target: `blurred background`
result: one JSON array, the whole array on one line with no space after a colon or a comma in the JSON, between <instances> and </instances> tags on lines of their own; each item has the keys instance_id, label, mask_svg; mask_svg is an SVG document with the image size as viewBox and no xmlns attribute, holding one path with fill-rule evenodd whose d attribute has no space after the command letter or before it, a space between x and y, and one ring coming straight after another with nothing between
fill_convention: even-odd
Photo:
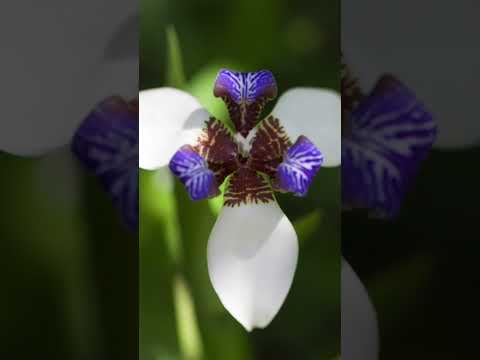
<instances>
[{"instance_id":1,"label":"blurred background","mask_svg":"<svg viewBox=\"0 0 480 360\"><path fill-rule=\"evenodd\" d=\"M0 354L2 358L27 359L41 358L60 359L134 359L137 353L137 253L137 234L126 227L108 195L100 185L97 178L89 173L71 153L68 146L37 158L21 158L0 152L0 165L2 169L0 180L0 204L1 272L2 294L0 298L1 344Z\"/></svg>"},{"instance_id":2,"label":"blurred background","mask_svg":"<svg viewBox=\"0 0 480 360\"><path fill-rule=\"evenodd\" d=\"M476 99L479 79L480 48L474 45L479 29L478 17L479 3L463 0L452 3L441 3L429 0L420 2L412 0L383 2L375 0L343 0L341 20L342 34L341 47L353 72L365 86L364 91L369 92L382 73L390 73L411 89L433 115L438 128L437 139L408 192L398 218L391 221L371 220L362 212L344 213L342 219L342 247L344 255L365 283L377 311L380 333L380 359L446 359L479 358L480 352L477 342L478 306L479 302L477 258L479 251L478 233L480 172L477 164L480 153L480 132Z\"/></svg>"},{"instance_id":3,"label":"blurred background","mask_svg":"<svg viewBox=\"0 0 480 360\"><path fill-rule=\"evenodd\" d=\"M299 263L293 285L285 303L277 316L267 328L247 333L222 307L209 281L206 260L206 244L219 208L218 201L192 203L180 183L170 177L169 171L141 172L140 177L140 335L140 356L142 360L159 359L239 359L336 359L340 351L340 184L339 169L324 168L318 174L307 198L302 199L287 195L277 196L283 210L294 224L300 240ZM213 84L218 70L223 67L243 71L270 69L276 77L280 94L290 88L297 86L327 87L339 91L339 1L248 1L227 2L215 0L186 2L140 0L140 89L172 85L172 54L178 64L178 51L172 51L172 28L176 31L185 74L183 89L198 97L206 108L220 119L227 119L228 115L222 101L213 97ZM274 105L270 104L265 113Z\"/></svg>"},{"instance_id":4,"label":"blurred background","mask_svg":"<svg viewBox=\"0 0 480 360\"><path fill-rule=\"evenodd\" d=\"M2 286L0 301L0 359L76 359L80 360L133 359L137 356L138 250L138 236L123 224L120 215L98 180L72 154L69 143L75 130L97 103L114 94L129 96L138 93L138 5L132 0L70 1L53 0L40 4L33 0L2 2L0 14L0 37L5 51L0 62L0 75L2 79L2 119L0 123L0 279Z\"/></svg>"}]
</instances>

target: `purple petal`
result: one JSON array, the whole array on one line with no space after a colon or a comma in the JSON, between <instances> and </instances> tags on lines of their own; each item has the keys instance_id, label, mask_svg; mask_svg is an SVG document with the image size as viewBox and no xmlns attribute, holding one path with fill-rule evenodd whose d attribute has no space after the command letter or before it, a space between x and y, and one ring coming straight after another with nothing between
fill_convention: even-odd
<instances>
[{"instance_id":1,"label":"purple petal","mask_svg":"<svg viewBox=\"0 0 480 360\"><path fill-rule=\"evenodd\" d=\"M421 163L427 155L436 137L436 125L431 115L418 100L414 93L390 76L385 76L377 84L371 94L360 103L347 120L349 128L342 140L342 193L344 205L369 209L377 216L386 217L394 217L398 212L409 185L418 172Z\"/></svg>"},{"instance_id":2,"label":"purple petal","mask_svg":"<svg viewBox=\"0 0 480 360\"><path fill-rule=\"evenodd\" d=\"M248 72L244 73L221 69L216 80L214 88L214 96L223 98L227 105L229 110L230 116L238 132L246 137L251 129L255 126L258 121L264 106L267 101L273 99L277 96L277 87L275 79L273 75L270 71L264 70L256 72Z\"/></svg>"},{"instance_id":3,"label":"purple petal","mask_svg":"<svg viewBox=\"0 0 480 360\"><path fill-rule=\"evenodd\" d=\"M185 145L176 152L170 161L169 166L170 170L176 175L185 186L192 200L200 200L210 198L218 195L219 193L218 185L213 171L209 169L205 160L189 145Z\"/></svg>"},{"instance_id":4,"label":"purple petal","mask_svg":"<svg viewBox=\"0 0 480 360\"><path fill-rule=\"evenodd\" d=\"M290 147L284 157L284 161L277 168L276 184L280 190L291 192L299 196L305 196L312 182L314 177L323 163L323 155L307 137L301 135L297 140L294 145Z\"/></svg>"},{"instance_id":5,"label":"purple petal","mask_svg":"<svg viewBox=\"0 0 480 360\"><path fill-rule=\"evenodd\" d=\"M131 228L136 229L138 225L138 103L134 102L129 103L118 97L112 97L99 104L86 118L74 135L72 143L72 151L86 166L96 174L120 210L125 221Z\"/></svg>"}]
</instances>

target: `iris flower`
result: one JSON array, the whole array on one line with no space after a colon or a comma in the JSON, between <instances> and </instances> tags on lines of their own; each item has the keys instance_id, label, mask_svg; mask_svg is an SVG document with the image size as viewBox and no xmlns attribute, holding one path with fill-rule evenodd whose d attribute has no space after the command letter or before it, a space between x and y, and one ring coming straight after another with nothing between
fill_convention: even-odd
<instances>
[{"instance_id":1,"label":"iris flower","mask_svg":"<svg viewBox=\"0 0 480 360\"><path fill-rule=\"evenodd\" d=\"M184 185L192 200L202 200L220 195L219 186L226 182L224 203L208 240L207 252L208 270L212 284L220 300L233 317L249 331L255 328L263 328L271 322L284 302L293 280L298 256L298 245L296 231L275 200L274 191L289 192L299 196L305 196L320 166L338 166L340 162L341 105L339 95L330 90L310 88L293 88L282 95L271 113L262 120L261 115L265 104L277 97L277 85L271 71L242 73L223 69L219 72L212 92L226 103L233 126L232 130L202 107L197 99L183 91L167 87L140 91L140 129L139 159L141 169L153 170L168 166Z\"/></svg>"},{"instance_id":2,"label":"iris flower","mask_svg":"<svg viewBox=\"0 0 480 360\"><path fill-rule=\"evenodd\" d=\"M441 149L452 150L478 146L480 139L480 123L478 119L477 97L478 89L478 65L480 61L480 47L471 45L478 42L478 10L470 0L463 0L452 2L437 2L435 9L435 16L431 16L432 2L411 0L388 2L369 0L362 1L346 0L342 2L342 34L341 45L350 66L352 66L362 88L367 91L373 87L380 76L387 72L394 74L420 97L431 111L438 126L438 135L433 147ZM408 19L408 25L400 19Z\"/></svg>"},{"instance_id":3,"label":"iris flower","mask_svg":"<svg viewBox=\"0 0 480 360\"><path fill-rule=\"evenodd\" d=\"M124 221L132 230L136 230L138 226L138 214L139 210L138 201L138 100L127 101L120 97L111 97L100 103L86 118L74 134L71 147L73 152L80 161L97 176L119 210Z\"/></svg>"},{"instance_id":4,"label":"iris flower","mask_svg":"<svg viewBox=\"0 0 480 360\"><path fill-rule=\"evenodd\" d=\"M0 70L3 91L2 116L0 123L0 150L23 156L40 155L69 143L73 134L87 114L98 101L115 94L135 97L138 92L138 15L138 5L128 0L108 0L100 2L68 2L54 0L46 4L16 1L9 4L9 10L0 14L2 26L2 44L7 51L3 54ZM21 23L29 26L19 26L19 18Z\"/></svg>"},{"instance_id":5,"label":"iris flower","mask_svg":"<svg viewBox=\"0 0 480 360\"><path fill-rule=\"evenodd\" d=\"M366 96L345 66L342 78L342 198L345 207L366 209L373 217L394 218L398 213L408 190L420 169L421 164L428 154L436 138L437 126L432 116L411 90L392 76L386 74L380 78L371 92Z\"/></svg>"},{"instance_id":6,"label":"iris flower","mask_svg":"<svg viewBox=\"0 0 480 360\"><path fill-rule=\"evenodd\" d=\"M391 219L397 216L409 188L414 180L436 137L437 128L432 116L425 108L412 91L392 76L384 75L377 82L373 90L367 95L361 90L357 80L344 64L342 76L342 200L344 208L359 208L367 211L370 216ZM379 351L378 327L375 310L364 287L349 264L343 259L342 264L342 359L377 359Z\"/></svg>"},{"instance_id":7,"label":"iris flower","mask_svg":"<svg viewBox=\"0 0 480 360\"><path fill-rule=\"evenodd\" d=\"M121 97L113 96L99 103L80 123L77 128L72 127L70 131L64 133L65 138L75 156L79 160L98 177L101 183L119 210L125 224L132 230L136 231L138 223L138 99L128 102ZM48 154L52 148L64 147L66 140L49 143L48 150L37 151L37 144L20 143L18 148L12 153L16 155L28 154L33 150L37 155ZM42 139L52 133L47 132L41 134Z\"/></svg>"},{"instance_id":8,"label":"iris flower","mask_svg":"<svg viewBox=\"0 0 480 360\"><path fill-rule=\"evenodd\" d=\"M8 13L4 11L0 17L7 30L3 32L10 35L3 38L5 47L11 49L3 58L5 65L0 70L3 87L8 90L8 101L3 101L3 119L0 123L0 150L19 156L37 156L47 154L70 144L77 155L90 168L100 176L103 184L119 206L126 221L130 226L135 227L138 205L125 206L126 202L131 202L138 185L131 182L138 171L138 160L133 165L131 159L115 169L123 155L130 157L131 147L138 149L138 106L135 114L130 111L120 98L110 98L88 113L99 101L117 93L127 97L136 96L138 92L138 18L136 5L126 0L117 1L109 0L95 3L54 1L51 6L18 2L13 2ZM27 27L18 25L19 18L33 27L37 38L49 40L32 42L32 31ZM129 184L125 187L124 171L129 164ZM114 180L117 175L123 179Z\"/></svg>"}]
</instances>

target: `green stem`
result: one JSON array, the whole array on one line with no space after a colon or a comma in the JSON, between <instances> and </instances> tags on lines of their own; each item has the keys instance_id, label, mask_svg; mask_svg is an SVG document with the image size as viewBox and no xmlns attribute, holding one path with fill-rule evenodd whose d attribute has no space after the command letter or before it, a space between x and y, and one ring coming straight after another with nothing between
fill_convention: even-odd
<instances>
[{"instance_id":1,"label":"green stem","mask_svg":"<svg viewBox=\"0 0 480 360\"><path fill-rule=\"evenodd\" d=\"M182 271L183 259L183 251L176 199L174 192L171 186L167 186L160 194L162 215L164 226L166 244L171 262L175 269L173 276L172 287L175 312L176 328L179 348L183 360L199 360L203 358L204 352L193 299L188 283Z\"/></svg>"},{"instance_id":2,"label":"green stem","mask_svg":"<svg viewBox=\"0 0 480 360\"><path fill-rule=\"evenodd\" d=\"M187 281L182 271L184 258L183 251L176 199L171 183L168 190L164 192L167 207L165 221L165 231L167 246L172 263L176 270L173 276L173 296L175 311L177 334L180 351L183 359L188 360L199 360L203 358L203 348L192 295ZM174 26L169 26L166 31L167 43L167 85L182 89L186 84L183 66L180 44Z\"/></svg>"}]
</instances>

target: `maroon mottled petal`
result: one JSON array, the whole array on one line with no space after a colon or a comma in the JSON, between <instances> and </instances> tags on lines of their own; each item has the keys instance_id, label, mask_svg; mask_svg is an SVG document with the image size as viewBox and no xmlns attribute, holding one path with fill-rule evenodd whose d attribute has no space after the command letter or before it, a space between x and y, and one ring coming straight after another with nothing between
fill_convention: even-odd
<instances>
[{"instance_id":1,"label":"maroon mottled petal","mask_svg":"<svg viewBox=\"0 0 480 360\"><path fill-rule=\"evenodd\" d=\"M222 98L227 105L231 119L234 124L236 129L242 136L246 137L251 129L255 127L259 119L264 106L268 101L274 99L277 95L277 87L275 79L272 73L266 70L244 73L223 69L219 73L216 80L214 90L214 96Z\"/></svg>"},{"instance_id":2,"label":"maroon mottled petal","mask_svg":"<svg viewBox=\"0 0 480 360\"><path fill-rule=\"evenodd\" d=\"M229 131L224 124L212 117L207 122L202 134L198 140L198 144L195 146L195 150L206 160L211 170L215 173L218 183L221 184L226 177L238 168L237 161L238 146L233 140Z\"/></svg>"},{"instance_id":3,"label":"maroon mottled petal","mask_svg":"<svg viewBox=\"0 0 480 360\"><path fill-rule=\"evenodd\" d=\"M279 119L270 116L262 121L255 136L250 153L250 162L249 164L251 168L265 173L274 178L276 172L277 166L283 161L283 157L285 153L292 144L288 136L280 123Z\"/></svg>"},{"instance_id":4,"label":"maroon mottled petal","mask_svg":"<svg viewBox=\"0 0 480 360\"><path fill-rule=\"evenodd\" d=\"M274 200L273 192L269 182L255 171L245 166L241 166L231 177L226 191L224 197L224 205L233 207L242 204L263 203L267 203Z\"/></svg>"}]
</instances>

